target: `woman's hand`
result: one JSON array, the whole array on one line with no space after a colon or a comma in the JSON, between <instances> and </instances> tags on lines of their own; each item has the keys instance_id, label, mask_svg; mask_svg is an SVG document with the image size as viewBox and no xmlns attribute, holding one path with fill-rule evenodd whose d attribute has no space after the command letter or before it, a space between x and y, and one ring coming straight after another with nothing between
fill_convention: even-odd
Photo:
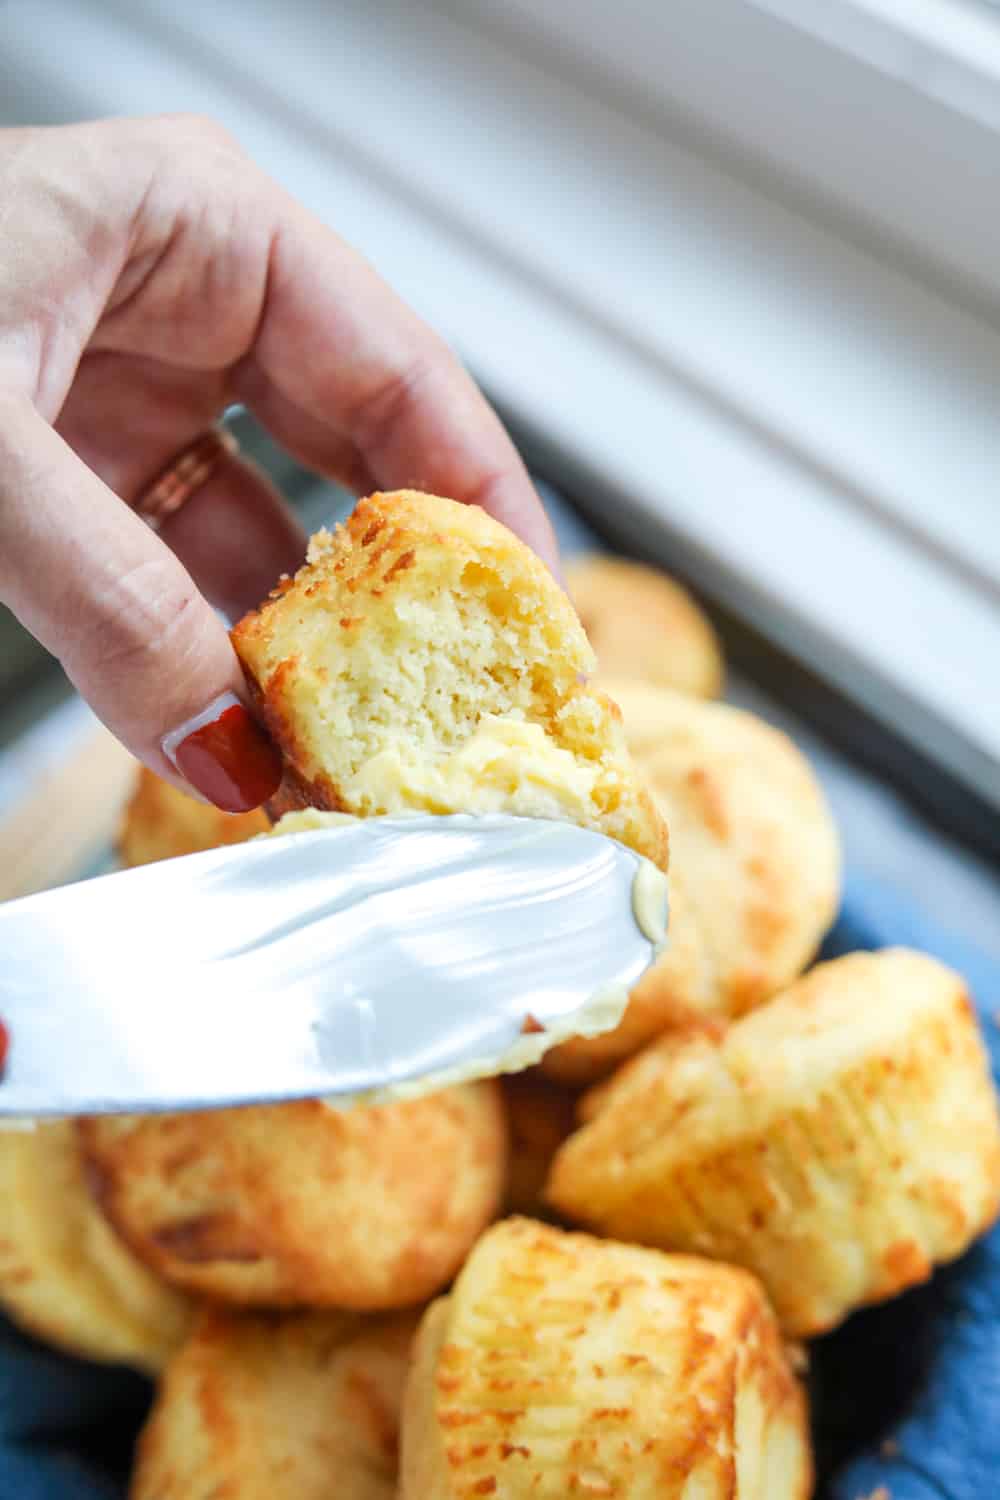
<instances>
[{"instance_id":1,"label":"woman's hand","mask_svg":"<svg viewBox=\"0 0 1000 1500\"><path fill-rule=\"evenodd\" d=\"M0 132L0 597L52 653L108 726L151 768L177 781L178 766L201 793L233 810L258 804L274 791L275 754L242 708L218 715L242 693L244 679L214 605L232 617L259 602L280 575L300 563L305 541L290 512L261 474L235 456L226 456L207 482L157 535L128 508L169 461L235 401L245 402L281 443L306 465L356 490L415 486L483 505L554 563L555 544L541 505L501 424L453 355L388 289L361 258L257 169L222 128L197 118L179 117ZM205 715L214 728L189 736Z\"/></svg>"}]
</instances>

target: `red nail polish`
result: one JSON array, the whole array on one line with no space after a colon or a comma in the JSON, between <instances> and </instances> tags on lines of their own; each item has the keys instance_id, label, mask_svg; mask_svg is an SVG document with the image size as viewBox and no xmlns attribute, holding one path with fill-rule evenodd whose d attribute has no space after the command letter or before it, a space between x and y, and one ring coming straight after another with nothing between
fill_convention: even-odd
<instances>
[{"instance_id":1,"label":"red nail polish","mask_svg":"<svg viewBox=\"0 0 1000 1500\"><path fill-rule=\"evenodd\" d=\"M1 1079L6 1067L10 1044L10 1037L8 1029L4 1023L0 1020L0 1077Z\"/></svg>"},{"instance_id":2,"label":"red nail polish","mask_svg":"<svg viewBox=\"0 0 1000 1500\"><path fill-rule=\"evenodd\" d=\"M243 704L228 693L218 704L218 711L211 718L200 714L186 734L186 725L165 740L162 747L183 777L208 800L224 811L242 813L257 808L275 793L281 781L283 768L280 753Z\"/></svg>"}]
</instances>

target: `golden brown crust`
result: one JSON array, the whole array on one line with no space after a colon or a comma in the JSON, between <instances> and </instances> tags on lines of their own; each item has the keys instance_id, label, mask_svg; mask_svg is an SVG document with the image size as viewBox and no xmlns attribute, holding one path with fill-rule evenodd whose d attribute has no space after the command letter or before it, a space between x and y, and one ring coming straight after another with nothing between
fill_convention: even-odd
<instances>
[{"instance_id":1,"label":"golden brown crust","mask_svg":"<svg viewBox=\"0 0 1000 1500\"><path fill-rule=\"evenodd\" d=\"M92 1198L72 1124L61 1122L40 1123L32 1131L0 1131L0 1305L19 1326L67 1351L93 1360L132 1365L143 1372L156 1373L187 1331L191 1311L188 1299L159 1281L129 1251L104 1220Z\"/></svg>"},{"instance_id":2,"label":"golden brown crust","mask_svg":"<svg viewBox=\"0 0 1000 1500\"><path fill-rule=\"evenodd\" d=\"M458 1500L489 1494L504 1500L558 1500L570 1496L601 1496L632 1500L669 1500L697 1493L704 1500L725 1500L738 1494L805 1500L812 1483L804 1398L787 1361L772 1313L757 1282L738 1271L685 1257L666 1256L514 1219L497 1226L478 1243L450 1296L431 1307L422 1322L404 1402L401 1500Z\"/></svg>"},{"instance_id":3,"label":"golden brown crust","mask_svg":"<svg viewBox=\"0 0 1000 1500\"><path fill-rule=\"evenodd\" d=\"M478 509L412 490L362 499L344 527L314 536L305 567L235 627L232 637L259 710L287 762L286 780L270 808L272 815L307 805L365 816L414 808L437 812L503 810L534 816L562 816L603 830L665 867L668 841L663 821L629 758L617 709L585 684L595 660L569 601L542 563L507 529Z\"/></svg>"},{"instance_id":4,"label":"golden brown crust","mask_svg":"<svg viewBox=\"0 0 1000 1500\"><path fill-rule=\"evenodd\" d=\"M1000 1211L1000 1131L996 1100L974 1015L960 977L928 957L901 949L859 954L820 965L782 995L721 1033L698 1031L664 1038L625 1066L583 1106L589 1122L563 1145L553 1164L546 1197L563 1213L606 1234L670 1249L699 1252L748 1267L762 1277L788 1335L805 1338L831 1328L856 1306L888 1297L929 1276L932 1265L960 1254Z\"/></svg>"},{"instance_id":5,"label":"golden brown crust","mask_svg":"<svg viewBox=\"0 0 1000 1500\"><path fill-rule=\"evenodd\" d=\"M135 866L242 842L268 829L271 822L262 809L243 814L228 814L184 794L143 766L139 771L132 796L125 810L117 841L118 852L124 865Z\"/></svg>"},{"instance_id":6,"label":"golden brown crust","mask_svg":"<svg viewBox=\"0 0 1000 1500\"><path fill-rule=\"evenodd\" d=\"M721 694L725 667L720 645L710 621L686 590L661 571L632 561L603 556L575 558L566 569L568 590L597 659L599 672L609 677L640 680L699 698L715 698Z\"/></svg>"},{"instance_id":7,"label":"golden brown crust","mask_svg":"<svg viewBox=\"0 0 1000 1500\"><path fill-rule=\"evenodd\" d=\"M341 1112L321 1101L149 1118L104 1117L80 1122L78 1128L105 1214L144 1262L171 1283L226 1302L271 1307L333 1307L378 1311L416 1304L445 1286L500 1205L506 1168L506 1126L497 1085L492 1081L459 1086L435 1095L382 1107Z\"/></svg>"},{"instance_id":8,"label":"golden brown crust","mask_svg":"<svg viewBox=\"0 0 1000 1500\"><path fill-rule=\"evenodd\" d=\"M410 1314L381 1319L362 1319L343 1314L249 1315L215 1309L205 1312L184 1347L169 1364L152 1413L139 1441L131 1491L132 1500L194 1500L195 1496L267 1500L396 1500L400 1408L417 1316Z\"/></svg>"},{"instance_id":9,"label":"golden brown crust","mask_svg":"<svg viewBox=\"0 0 1000 1500\"><path fill-rule=\"evenodd\" d=\"M670 940L667 949L637 988L620 1028L594 1040L576 1040L549 1053L543 1067L553 1077L576 1085L597 1079L664 1030L699 1019L736 1016L750 1010L792 981L812 958L838 907L840 888L839 841L825 798L805 759L786 736L750 714L726 705L702 703L639 683L619 682L607 685L623 706L626 737L670 828L672 847Z\"/></svg>"}]
</instances>

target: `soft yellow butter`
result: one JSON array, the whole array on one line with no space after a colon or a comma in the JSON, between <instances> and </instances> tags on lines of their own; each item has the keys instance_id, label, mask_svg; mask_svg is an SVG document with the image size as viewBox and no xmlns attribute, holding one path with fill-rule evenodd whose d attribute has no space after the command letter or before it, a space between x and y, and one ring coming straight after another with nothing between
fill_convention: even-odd
<instances>
[{"instance_id":1,"label":"soft yellow butter","mask_svg":"<svg viewBox=\"0 0 1000 1500\"><path fill-rule=\"evenodd\" d=\"M669 915L669 887L667 875L648 860L642 858L633 882L632 893L632 906L637 925L650 942L654 944L657 957L666 945Z\"/></svg>"},{"instance_id":2,"label":"soft yellow butter","mask_svg":"<svg viewBox=\"0 0 1000 1500\"><path fill-rule=\"evenodd\" d=\"M539 724L486 715L469 738L451 753L429 760L425 747L416 748L402 738L370 759L352 776L349 789L351 803L394 811L403 808L442 814L458 811L472 814L501 813L593 823L594 816L593 793L602 774L599 764L582 762L569 751L554 744Z\"/></svg>"},{"instance_id":3,"label":"soft yellow butter","mask_svg":"<svg viewBox=\"0 0 1000 1500\"><path fill-rule=\"evenodd\" d=\"M276 824L267 832L256 837L269 837L300 832L316 831L356 821L353 815L310 808L285 813Z\"/></svg>"}]
</instances>

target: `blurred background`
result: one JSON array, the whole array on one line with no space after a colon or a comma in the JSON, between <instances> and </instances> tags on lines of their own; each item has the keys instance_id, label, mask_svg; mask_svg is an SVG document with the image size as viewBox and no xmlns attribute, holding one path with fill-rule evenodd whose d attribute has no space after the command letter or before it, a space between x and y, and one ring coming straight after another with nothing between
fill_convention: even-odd
<instances>
[{"instance_id":1,"label":"blurred background","mask_svg":"<svg viewBox=\"0 0 1000 1500\"><path fill-rule=\"evenodd\" d=\"M0 123L48 123L101 115L193 110L225 120L261 163L357 246L456 348L504 415L551 501L569 546L601 544L661 563L696 590L722 631L734 667L731 694L791 727L820 765L854 859L887 875L1000 952L996 875L1000 833L1000 7L985 0L449 0L173 0L9 0L0 6ZM56 667L6 618L0 633L0 803L18 786L17 772L62 738L43 731L67 690ZM313 525L343 509L345 500L293 467L241 416L242 433Z\"/></svg>"}]
</instances>

